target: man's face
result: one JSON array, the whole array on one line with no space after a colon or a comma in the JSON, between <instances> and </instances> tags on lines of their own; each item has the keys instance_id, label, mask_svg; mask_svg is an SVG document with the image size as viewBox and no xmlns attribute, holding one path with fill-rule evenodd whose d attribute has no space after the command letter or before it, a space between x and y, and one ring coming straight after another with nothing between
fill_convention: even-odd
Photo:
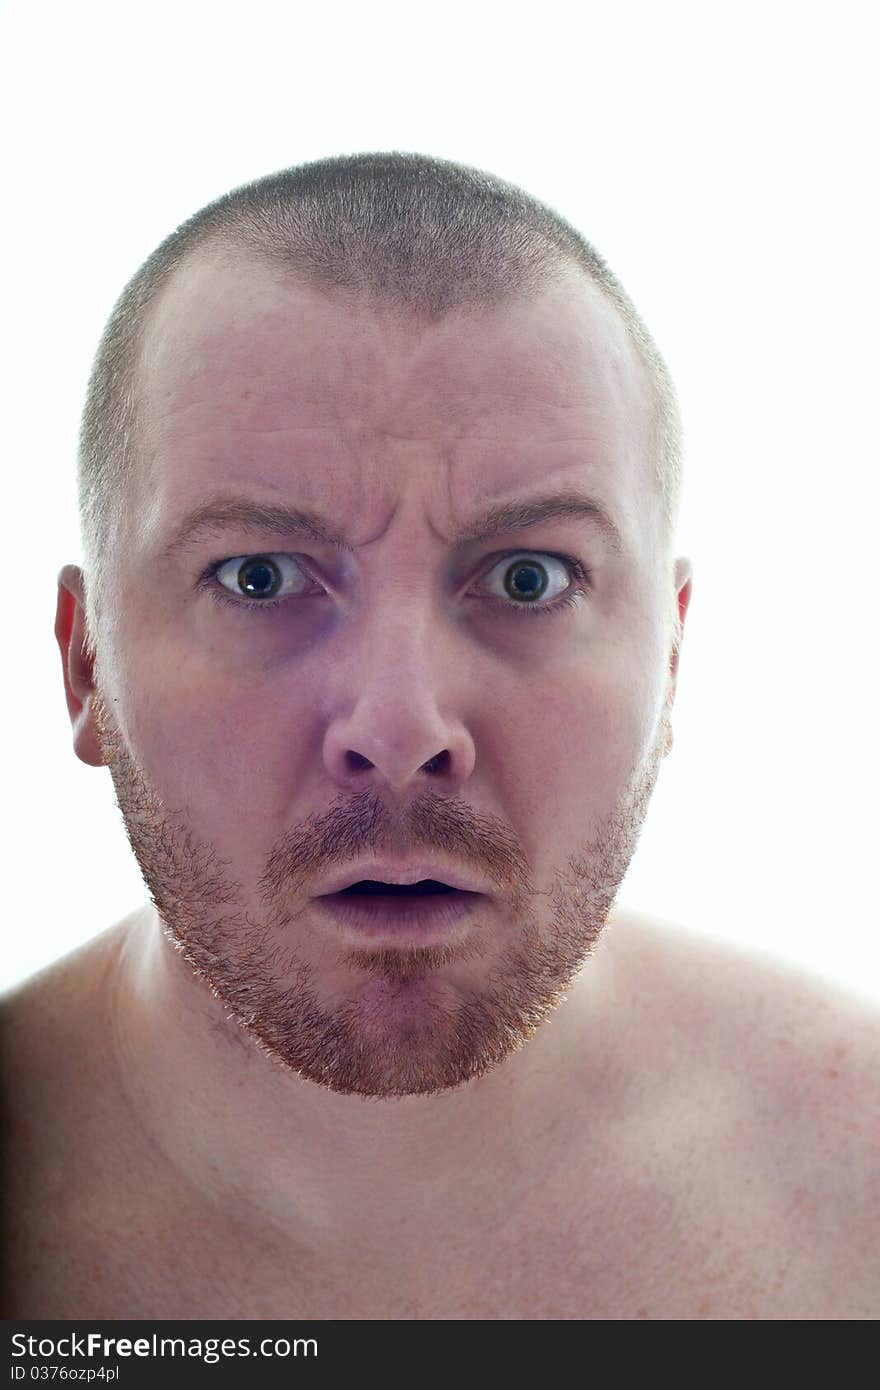
<instances>
[{"instance_id":1,"label":"man's face","mask_svg":"<svg viewBox=\"0 0 880 1390\"><path fill-rule=\"evenodd\" d=\"M591 952L630 860L667 741L675 583L666 559L650 461L648 384L615 312L578 278L539 297L429 326L391 310L349 306L296 284L261 262L201 260L179 274L154 311L144 342L141 455L115 538L99 636L94 715L132 845L167 931L194 970L270 1057L340 1092L379 1096L436 1092L483 1073L516 1050L546 1018ZM427 939L364 939L314 902L330 874L381 855L451 862L487 887L467 920ZM567 517L456 546L448 538L491 505L566 490L579 490L604 508L620 539L589 518ZM278 531L264 519L212 525L165 554L189 513L220 497L317 511L351 541L352 550ZM538 613L578 587L562 556L578 561L589 581L575 603ZM245 569L250 598L235 578L246 556L271 556L275 566ZM261 591L281 580L280 602L261 609ZM519 597L546 583L546 598Z\"/></svg>"}]
</instances>

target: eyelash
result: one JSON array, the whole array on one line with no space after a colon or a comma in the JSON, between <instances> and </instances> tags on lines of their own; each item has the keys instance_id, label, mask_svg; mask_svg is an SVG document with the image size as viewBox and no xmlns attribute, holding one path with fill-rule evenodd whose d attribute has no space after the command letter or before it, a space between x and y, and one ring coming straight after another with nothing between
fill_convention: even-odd
<instances>
[{"instance_id":1,"label":"eyelash","mask_svg":"<svg viewBox=\"0 0 880 1390\"><path fill-rule=\"evenodd\" d=\"M527 603L517 604L510 601L490 597L490 602L499 610L533 617L558 614L567 607L576 608L590 587L590 572L574 557L548 552L532 552L512 551L510 557L521 555L546 555L564 564L570 571L575 582L573 588L548 604L534 605ZM259 600L236 599L222 586L210 583L214 576L230 557L224 557L210 565L199 581L199 588L204 586L212 599L221 604L241 610L268 612L282 608L293 600L289 597L279 599ZM501 556L494 564L499 564L507 556ZM304 566L297 560L303 572L307 574ZM269 552L255 552L254 557ZM244 555L243 559L252 558Z\"/></svg>"}]
</instances>

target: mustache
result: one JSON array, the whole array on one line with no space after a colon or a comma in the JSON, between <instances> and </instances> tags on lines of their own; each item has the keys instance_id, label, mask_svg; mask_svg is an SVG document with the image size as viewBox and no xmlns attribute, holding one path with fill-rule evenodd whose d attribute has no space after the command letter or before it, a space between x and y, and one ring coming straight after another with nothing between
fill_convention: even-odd
<instances>
[{"instance_id":1,"label":"mustache","mask_svg":"<svg viewBox=\"0 0 880 1390\"><path fill-rule=\"evenodd\" d=\"M404 810L389 808L375 788L336 802L325 815L311 820L302 836L282 835L271 850L259 888L271 900L288 890L300 890L311 879L330 868L371 857L416 857L425 851L450 857L499 883L528 883L530 868L507 828L491 822L463 801L425 792L412 799Z\"/></svg>"}]
</instances>

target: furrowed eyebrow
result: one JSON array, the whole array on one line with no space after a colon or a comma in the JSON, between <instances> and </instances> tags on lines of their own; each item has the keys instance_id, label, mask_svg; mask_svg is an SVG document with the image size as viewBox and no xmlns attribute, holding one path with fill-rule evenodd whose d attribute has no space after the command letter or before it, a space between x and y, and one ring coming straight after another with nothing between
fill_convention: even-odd
<instances>
[{"instance_id":1,"label":"furrowed eyebrow","mask_svg":"<svg viewBox=\"0 0 880 1390\"><path fill-rule=\"evenodd\" d=\"M556 518L573 518L586 521L602 532L613 550L619 553L624 549L620 533L604 505L597 500L575 491L564 491L539 498L516 500L495 505L470 522L466 523L451 539L455 545L488 540L507 533L527 529Z\"/></svg>"},{"instance_id":2,"label":"furrowed eyebrow","mask_svg":"<svg viewBox=\"0 0 880 1390\"><path fill-rule=\"evenodd\" d=\"M225 496L212 499L187 515L162 553L164 559L183 553L204 538L220 534L230 528L260 530L288 539L295 537L333 546L352 553L356 547L336 527L314 511L281 504L256 502L246 497ZM576 491L565 491L538 498L517 500L496 504L460 528L451 538L451 543L456 546L488 540L507 533L527 529L556 518L574 518L585 521L601 532L612 550L619 554L624 549L620 533L603 503Z\"/></svg>"}]
</instances>

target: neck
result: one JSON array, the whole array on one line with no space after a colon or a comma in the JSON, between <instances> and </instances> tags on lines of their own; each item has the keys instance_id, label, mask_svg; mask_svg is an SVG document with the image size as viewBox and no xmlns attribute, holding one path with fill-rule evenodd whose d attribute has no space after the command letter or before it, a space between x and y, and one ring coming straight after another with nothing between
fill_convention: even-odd
<instances>
[{"instance_id":1,"label":"neck","mask_svg":"<svg viewBox=\"0 0 880 1390\"><path fill-rule=\"evenodd\" d=\"M342 1095L297 1076L263 1053L248 1033L234 1022L165 936L154 910L147 907L133 918L119 944L107 997L115 1077L141 1150L155 1155L164 1189L180 1194L188 1209L273 1228L277 1234L330 1246L378 1222L386 1229L389 1216L423 1236L451 1220L482 1222L534 1190L536 1175L555 1171L578 1145L579 1162L590 1161L590 1145L601 1146L613 1106L612 1030L625 1010L608 930L554 1012L530 1040L495 1069L448 1092L389 1099Z\"/></svg>"}]
</instances>

